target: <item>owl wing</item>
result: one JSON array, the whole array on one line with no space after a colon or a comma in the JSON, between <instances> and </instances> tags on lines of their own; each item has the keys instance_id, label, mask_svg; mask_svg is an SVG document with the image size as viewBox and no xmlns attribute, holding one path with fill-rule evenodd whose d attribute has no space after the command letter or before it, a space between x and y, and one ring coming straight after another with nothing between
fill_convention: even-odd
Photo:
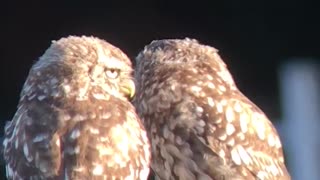
<instances>
[{"instance_id":1,"label":"owl wing","mask_svg":"<svg viewBox=\"0 0 320 180\"><path fill-rule=\"evenodd\" d=\"M189 141L201 147L200 142L211 150L214 155L218 155L218 160L206 151L201 152L207 155L206 159L199 158L205 162L208 162L206 166L210 170L206 170L208 174L221 174L225 177L229 177L233 174L238 174L244 177L254 179L258 178L263 179L274 179L275 177L290 178L285 166L284 161L281 143L278 134L276 130L263 112L253 103L248 99L237 89L228 89L228 87L215 81L216 87L212 86L211 81L207 81L204 75L196 80L194 84L199 80L205 82L202 86L197 86L185 87L186 91L184 95L190 97L189 104L193 104L193 108L188 109L195 117L190 116L183 122L193 122L195 126L191 128L193 136ZM199 149L196 148L192 150L200 153ZM182 83L187 85L187 82ZM213 163L218 161L218 164Z\"/></svg>"},{"instance_id":2,"label":"owl wing","mask_svg":"<svg viewBox=\"0 0 320 180\"><path fill-rule=\"evenodd\" d=\"M284 162L281 144L277 132L263 112L250 101L241 94L231 93L227 95L228 97L210 94L209 90L202 96L196 96L185 92L185 90L194 92L191 88L180 86L168 86L164 83L161 89L146 90L141 103L137 105L137 109L144 121L147 129L149 129L149 137L152 141L153 157L153 169L158 177L166 179L172 176L184 179L209 179L213 178L217 179L221 178L232 179L255 179L259 177L261 179L273 179L277 177L285 179L289 178Z\"/></svg>"},{"instance_id":3,"label":"owl wing","mask_svg":"<svg viewBox=\"0 0 320 180\"><path fill-rule=\"evenodd\" d=\"M40 179L57 176L60 167L61 161L60 140L57 131L58 127L57 114L53 112L56 111L48 104L37 101L29 101L28 107L25 103L20 103L19 107L11 122L7 122L5 129L4 150L4 158L7 163L6 168L8 179L23 179L27 177L30 179Z\"/></svg>"},{"instance_id":4,"label":"owl wing","mask_svg":"<svg viewBox=\"0 0 320 180\"><path fill-rule=\"evenodd\" d=\"M263 112L249 100L240 94L232 97L225 102L221 101L217 101L216 106L214 111L209 111L207 118L208 126L206 138L209 144L210 149L221 157L224 162L231 161L237 166L239 171L246 177L253 175L255 178L266 179L282 178L285 179L290 178L285 166L281 143L278 134L276 130ZM217 110L220 108L224 110L221 111Z\"/></svg>"}]
</instances>

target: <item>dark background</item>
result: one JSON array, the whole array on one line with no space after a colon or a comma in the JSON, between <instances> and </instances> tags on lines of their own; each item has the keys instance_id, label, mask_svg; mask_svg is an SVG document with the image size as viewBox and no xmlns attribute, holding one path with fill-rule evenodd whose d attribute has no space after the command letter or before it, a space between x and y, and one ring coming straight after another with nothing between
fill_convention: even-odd
<instances>
[{"instance_id":1,"label":"dark background","mask_svg":"<svg viewBox=\"0 0 320 180\"><path fill-rule=\"evenodd\" d=\"M102 38L119 47L133 59L144 46L155 39L188 37L197 39L203 43L216 47L228 65L240 89L265 111L267 115L273 119L281 118L278 87L278 67L292 57L304 57L320 59L320 33L319 9L315 2L308 1L288 0L279 1L273 0L250 0L246 1L238 0L204 1L168 1L164 0L154 1L150 0L145 2L117 1L119 2L106 1L102 3L91 1L70 1L62 3L55 1L18 3L13 1L5 1L0 3L2 21L0 25L1 39L1 51L0 55L1 61L1 93L0 106L1 134L4 120L10 120L15 112L19 97L19 93L26 78L30 67L44 52L49 46L52 40L56 40L64 36L73 35L91 35Z\"/></svg>"}]
</instances>

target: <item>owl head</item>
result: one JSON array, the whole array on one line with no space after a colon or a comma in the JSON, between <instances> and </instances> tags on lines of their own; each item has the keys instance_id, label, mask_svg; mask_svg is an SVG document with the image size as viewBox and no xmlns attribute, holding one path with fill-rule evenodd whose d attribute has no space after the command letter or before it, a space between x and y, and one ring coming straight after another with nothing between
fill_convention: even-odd
<instances>
[{"instance_id":1,"label":"owl head","mask_svg":"<svg viewBox=\"0 0 320 180\"><path fill-rule=\"evenodd\" d=\"M209 73L214 75L214 81L228 87L232 89L237 89L232 77L228 70L227 66L218 54L218 50L213 47L199 43L197 40L188 38L183 39L170 39L154 40L149 44L145 46L144 50L140 52L136 58L136 66L135 77L137 81L137 86L139 87L141 83L144 87L143 83L152 77L156 76L156 74L162 74L162 77L164 77L167 72L182 72L189 75L194 74L205 76L208 72ZM185 79L188 77L184 76L182 77Z\"/></svg>"},{"instance_id":2,"label":"owl head","mask_svg":"<svg viewBox=\"0 0 320 180\"><path fill-rule=\"evenodd\" d=\"M44 54L33 66L30 71L29 76L25 84L25 91L21 94L37 93L44 98L51 96L52 97L75 97L78 101L85 100L90 98L108 100L110 97L123 98L133 97L135 90L134 83L131 76L132 70L131 63L128 57L118 48L103 40L93 37L88 37L84 36L80 37L74 36L70 36L53 42L51 46L46 50Z\"/></svg>"}]
</instances>

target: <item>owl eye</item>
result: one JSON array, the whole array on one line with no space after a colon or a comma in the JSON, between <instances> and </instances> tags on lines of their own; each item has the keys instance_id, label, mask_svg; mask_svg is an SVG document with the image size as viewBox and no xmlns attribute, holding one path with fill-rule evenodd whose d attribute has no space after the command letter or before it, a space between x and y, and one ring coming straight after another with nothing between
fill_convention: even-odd
<instances>
[{"instance_id":1,"label":"owl eye","mask_svg":"<svg viewBox=\"0 0 320 180\"><path fill-rule=\"evenodd\" d=\"M119 75L119 70L117 69L107 69L106 72L107 77L112 78L110 79L114 79L118 77Z\"/></svg>"}]
</instances>

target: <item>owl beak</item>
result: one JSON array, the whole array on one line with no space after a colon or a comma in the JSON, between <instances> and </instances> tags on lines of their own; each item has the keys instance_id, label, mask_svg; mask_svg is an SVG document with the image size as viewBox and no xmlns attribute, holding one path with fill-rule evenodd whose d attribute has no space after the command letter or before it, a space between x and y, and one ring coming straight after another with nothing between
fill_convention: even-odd
<instances>
[{"instance_id":1,"label":"owl beak","mask_svg":"<svg viewBox=\"0 0 320 180\"><path fill-rule=\"evenodd\" d=\"M128 95L131 100L134 96L135 94L135 86L134 81L130 80L128 80L128 82L127 80L121 88L121 90L127 97Z\"/></svg>"}]
</instances>

